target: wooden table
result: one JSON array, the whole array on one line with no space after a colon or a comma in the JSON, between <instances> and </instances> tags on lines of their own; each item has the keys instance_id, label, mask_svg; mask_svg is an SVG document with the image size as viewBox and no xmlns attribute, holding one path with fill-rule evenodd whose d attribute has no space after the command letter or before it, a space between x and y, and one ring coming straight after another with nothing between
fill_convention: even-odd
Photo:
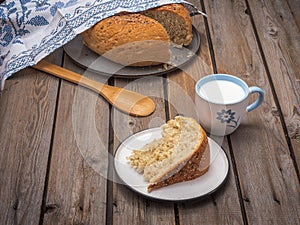
<instances>
[{"instance_id":1,"label":"wooden table","mask_svg":"<svg viewBox=\"0 0 300 225\"><path fill-rule=\"evenodd\" d=\"M224 1L190 1L208 14L207 20L200 15L193 17L193 23L201 35L201 46L197 58L181 70L159 76L134 79L109 78L86 72L93 79L149 95L156 102L156 111L148 117L131 117L113 108L100 96L86 89L31 68L27 68L15 74L7 80L0 102L0 224L164 224L188 225L192 224L273 224L300 224L300 194L299 189L300 138L300 5L298 0L267 0L263 1L249 0ZM176 203L163 203L149 200L142 197L115 181L115 177L110 160L104 161L110 164L108 172L103 166L103 152L111 156L122 141L132 134L144 129L158 126L178 114L195 117L194 98L195 81L206 75L219 72L237 75L243 79L251 86L255 85L263 88L265 92L265 100L259 108L247 114L238 130L230 136L218 140L228 155L230 164L230 170L227 182L216 192L196 202ZM47 57L48 61L80 73L85 72L72 61L61 48Z\"/></svg>"}]
</instances>

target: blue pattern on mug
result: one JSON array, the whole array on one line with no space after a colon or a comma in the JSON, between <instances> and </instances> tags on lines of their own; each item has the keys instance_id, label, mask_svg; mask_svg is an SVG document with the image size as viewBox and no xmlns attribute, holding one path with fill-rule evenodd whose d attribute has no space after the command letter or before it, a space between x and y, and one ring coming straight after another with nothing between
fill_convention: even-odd
<instances>
[{"instance_id":1,"label":"blue pattern on mug","mask_svg":"<svg viewBox=\"0 0 300 225\"><path fill-rule=\"evenodd\" d=\"M219 112L217 112L217 118L215 119L220 120L221 123L227 123L228 128L229 127L235 128L239 125L238 124L240 117L236 120L235 121L235 116L236 112L235 112L230 109L228 110L223 109Z\"/></svg>"}]
</instances>

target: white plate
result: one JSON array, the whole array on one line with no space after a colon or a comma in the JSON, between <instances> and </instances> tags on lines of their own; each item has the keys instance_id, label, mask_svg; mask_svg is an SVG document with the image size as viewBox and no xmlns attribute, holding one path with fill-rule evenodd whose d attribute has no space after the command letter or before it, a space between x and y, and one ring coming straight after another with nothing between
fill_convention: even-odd
<instances>
[{"instance_id":1,"label":"white plate","mask_svg":"<svg viewBox=\"0 0 300 225\"><path fill-rule=\"evenodd\" d=\"M178 202L201 198L215 191L223 184L227 177L229 169L229 165L227 155L223 150L216 142L209 138L210 152L210 158L211 164L207 173L193 180L175 184L155 190L149 193L147 190L148 182L145 182L143 176L135 171L130 165L126 157L130 156L133 149L140 149L147 143L153 140L161 137L161 127L157 128L154 128L142 131L131 136L124 141L118 148L115 155L114 164L116 172L121 180L130 188L140 194L148 198L158 200Z\"/></svg>"}]
</instances>

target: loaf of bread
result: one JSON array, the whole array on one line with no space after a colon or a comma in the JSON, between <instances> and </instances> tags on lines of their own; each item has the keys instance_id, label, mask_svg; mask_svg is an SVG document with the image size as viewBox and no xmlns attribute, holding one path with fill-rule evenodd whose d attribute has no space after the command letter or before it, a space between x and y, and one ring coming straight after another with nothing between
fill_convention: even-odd
<instances>
[{"instance_id":1,"label":"loaf of bread","mask_svg":"<svg viewBox=\"0 0 300 225\"><path fill-rule=\"evenodd\" d=\"M95 52L113 61L121 64L125 66L147 66L156 65L164 63L169 64L171 59L170 44L172 41L177 45L189 45L192 39L192 23L188 12L182 4L171 4L169 5L164 5L160 7L151 9L138 13L123 13L104 19L91 28L82 33L83 41L85 45Z\"/></svg>"},{"instance_id":2,"label":"loaf of bread","mask_svg":"<svg viewBox=\"0 0 300 225\"><path fill-rule=\"evenodd\" d=\"M126 66L145 66L154 65L170 62L170 39L164 27L157 21L151 18L136 13L134 14L122 14L107 18L101 21L94 26L83 33L82 34L84 43L92 50L101 55L113 61Z\"/></svg>"},{"instance_id":3,"label":"loaf of bread","mask_svg":"<svg viewBox=\"0 0 300 225\"><path fill-rule=\"evenodd\" d=\"M208 171L210 162L210 153L207 136L205 132L199 124L194 119L181 116L177 116L162 126L162 138L153 141L147 144L141 149L132 151L133 152L128 158L130 164L137 172L142 174L147 182L149 182L148 191L150 192L153 190L176 183L194 179L202 175Z\"/></svg>"}]
</instances>

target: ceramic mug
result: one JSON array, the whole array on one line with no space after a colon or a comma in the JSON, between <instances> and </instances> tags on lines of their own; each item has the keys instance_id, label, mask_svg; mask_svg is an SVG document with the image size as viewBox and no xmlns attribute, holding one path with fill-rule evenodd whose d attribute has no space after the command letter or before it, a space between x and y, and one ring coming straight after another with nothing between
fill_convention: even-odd
<instances>
[{"instance_id":1,"label":"ceramic mug","mask_svg":"<svg viewBox=\"0 0 300 225\"><path fill-rule=\"evenodd\" d=\"M213 135L222 136L229 135L237 129L242 119L246 112L249 112L255 109L263 102L264 96L263 90L255 86L250 87L241 79L235 76L224 74L212 74L204 77L197 82L195 88L196 94L195 99L196 109L200 123L206 131ZM258 98L252 104L248 105L249 95L253 93L258 93Z\"/></svg>"}]
</instances>

